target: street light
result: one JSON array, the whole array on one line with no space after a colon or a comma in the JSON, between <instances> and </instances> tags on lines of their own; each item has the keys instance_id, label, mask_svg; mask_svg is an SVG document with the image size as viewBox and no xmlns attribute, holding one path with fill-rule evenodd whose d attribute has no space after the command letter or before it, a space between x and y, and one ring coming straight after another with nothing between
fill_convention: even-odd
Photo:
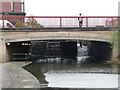
<instances>
[{"instance_id":1,"label":"street light","mask_svg":"<svg viewBox=\"0 0 120 90\"><path fill-rule=\"evenodd\" d=\"M21 2L22 7L22 11L25 12L25 1L23 0Z\"/></svg>"},{"instance_id":2,"label":"street light","mask_svg":"<svg viewBox=\"0 0 120 90\"><path fill-rule=\"evenodd\" d=\"M14 11L14 0L12 0L11 3L11 9L13 13Z\"/></svg>"}]
</instances>

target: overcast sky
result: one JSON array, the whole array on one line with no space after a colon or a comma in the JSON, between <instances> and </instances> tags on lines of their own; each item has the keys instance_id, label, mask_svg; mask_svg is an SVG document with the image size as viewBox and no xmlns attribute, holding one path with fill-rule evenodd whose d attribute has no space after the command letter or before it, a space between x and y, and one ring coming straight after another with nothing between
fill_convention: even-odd
<instances>
[{"instance_id":1,"label":"overcast sky","mask_svg":"<svg viewBox=\"0 0 120 90\"><path fill-rule=\"evenodd\" d=\"M25 10L27 14L27 15L44 16L76 16L80 14L78 13L82 13L83 16L102 16L100 15L105 16L117 16L118 14L118 3L120 0L25 0Z\"/></svg>"}]
</instances>

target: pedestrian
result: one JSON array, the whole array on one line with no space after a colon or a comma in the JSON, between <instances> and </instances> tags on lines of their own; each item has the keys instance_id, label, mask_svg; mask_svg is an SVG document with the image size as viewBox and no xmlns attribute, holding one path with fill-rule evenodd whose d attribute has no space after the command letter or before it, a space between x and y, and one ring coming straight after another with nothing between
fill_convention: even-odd
<instances>
[{"instance_id":1,"label":"pedestrian","mask_svg":"<svg viewBox=\"0 0 120 90\"><path fill-rule=\"evenodd\" d=\"M82 27L83 23L83 18L79 19L81 18L78 18L79 23L79 27ZM81 12L79 15L81 16Z\"/></svg>"}]
</instances>

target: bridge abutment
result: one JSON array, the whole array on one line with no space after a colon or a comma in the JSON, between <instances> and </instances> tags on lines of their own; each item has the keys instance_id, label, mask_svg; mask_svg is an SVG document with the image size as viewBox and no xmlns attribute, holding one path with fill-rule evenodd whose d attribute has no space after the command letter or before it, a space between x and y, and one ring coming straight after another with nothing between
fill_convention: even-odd
<instances>
[{"instance_id":1,"label":"bridge abutment","mask_svg":"<svg viewBox=\"0 0 120 90\"><path fill-rule=\"evenodd\" d=\"M103 61L111 60L112 59L112 55L113 51L109 43L105 42L91 41L89 49L90 52L88 53L92 56L93 56L98 60L100 60L100 62Z\"/></svg>"},{"instance_id":2,"label":"bridge abutment","mask_svg":"<svg viewBox=\"0 0 120 90\"><path fill-rule=\"evenodd\" d=\"M5 41L5 39L3 38L1 38L0 43L0 57L1 55L0 60L1 64L3 62L8 62L9 60L9 55Z\"/></svg>"}]
</instances>

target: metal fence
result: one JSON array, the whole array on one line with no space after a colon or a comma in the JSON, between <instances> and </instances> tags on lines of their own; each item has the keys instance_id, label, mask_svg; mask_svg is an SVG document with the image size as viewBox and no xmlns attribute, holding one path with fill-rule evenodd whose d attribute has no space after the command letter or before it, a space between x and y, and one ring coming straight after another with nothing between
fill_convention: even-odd
<instances>
[{"instance_id":1,"label":"metal fence","mask_svg":"<svg viewBox=\"0 0 120 90\"><path fill-rule=\"evenodd\" d=\"M5 20L7 20L13 24L16 28L78 28L85 27L83 28L94 27L118 27L118 22L120 17L116 16L4 16L0 17L0 18L2 21L2 28L5 28Z\"/></svg>"}]
</instances>

